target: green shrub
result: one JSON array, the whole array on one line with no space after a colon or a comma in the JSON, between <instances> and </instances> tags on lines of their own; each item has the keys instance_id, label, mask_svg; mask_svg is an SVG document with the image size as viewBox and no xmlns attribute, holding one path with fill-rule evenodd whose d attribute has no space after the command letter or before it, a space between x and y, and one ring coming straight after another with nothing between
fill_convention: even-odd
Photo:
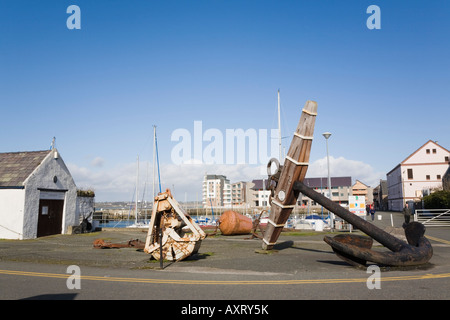
<instances>
[{"instance_id":1,"label":"green shrub","mask_svg":"<svg viewBox=\"0 0 450 320\"><path fill-rule=\"evenodd\" d=\"M82 197L95 197L95 193L94 190L88 189L90 190L84 190L78 189L77 192L77 196Z\"/></svg>"},{"instance_id":2,"label":"green shrub","mask_svg":"<svg viewBox=\"0 0 450 320\"><path fill-rule=\"evenodd\" d=\"M450 191L439 190L423 198L425 206L425 208L430 209L437 209L450 208Z\"/></svg>"}]
</instances>

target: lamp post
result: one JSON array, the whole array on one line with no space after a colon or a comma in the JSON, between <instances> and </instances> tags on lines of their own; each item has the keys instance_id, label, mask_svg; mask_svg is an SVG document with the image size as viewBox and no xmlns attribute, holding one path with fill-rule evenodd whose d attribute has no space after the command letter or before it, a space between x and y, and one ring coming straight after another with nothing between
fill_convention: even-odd
<instances>
[{"instance_id":1,"label":"lamp post","mask_svg":"<svg viewBox=\"0 0 450 320\"><path fill-rule=\"evenodd\" d=\"M325 137L326 141L327 157L328 175L328 185L329 195L329 199L332 200L331 184L330 171L329 157L328 144L328 140L331 135L331 133L330 132L326 132L322 134ZM334 214L330 212L330 216L331 228L333 231L334 227Z\"/></svg>"}]
</instances>

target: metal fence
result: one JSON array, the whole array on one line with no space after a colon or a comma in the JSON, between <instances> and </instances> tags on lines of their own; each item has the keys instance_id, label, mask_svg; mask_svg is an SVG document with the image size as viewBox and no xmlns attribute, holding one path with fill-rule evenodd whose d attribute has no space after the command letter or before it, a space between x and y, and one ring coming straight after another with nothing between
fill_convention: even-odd
<instances>
[{"instance_id":1,"label":"metal fence","mask_svg":"<svg viewBox=\"0 0 450 320\"><path fill-rule=\"evenodd\" d=\"M435 226L450 226L450 209L419 209L415 211L414 220L423 224L423 225L432 227Z\"/></svg>"}]
</instances>

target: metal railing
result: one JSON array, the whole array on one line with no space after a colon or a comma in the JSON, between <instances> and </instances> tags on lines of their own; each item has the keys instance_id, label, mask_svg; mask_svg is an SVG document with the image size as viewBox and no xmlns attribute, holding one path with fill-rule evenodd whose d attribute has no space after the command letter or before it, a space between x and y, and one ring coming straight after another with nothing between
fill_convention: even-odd
<instances>
[{"instance_id":1,"label":"metal railing","mask_svg":"<svg viewBox=\"0 0 450 320\"><path fill-rule=\"evenodd\" d=\"M414 220L423 224L423 225L432 227L435 226L450 226L450 209L419 209L415 211Z\"/></svg>"}]
</instances>

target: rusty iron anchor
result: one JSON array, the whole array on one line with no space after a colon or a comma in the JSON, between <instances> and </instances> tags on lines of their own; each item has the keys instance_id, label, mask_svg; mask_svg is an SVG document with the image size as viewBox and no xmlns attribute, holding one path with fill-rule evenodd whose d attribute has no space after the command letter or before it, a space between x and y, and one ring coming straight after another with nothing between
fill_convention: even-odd
<instances>
[{"instance_id":1,"label":"rusty iron anchor","mask_svg":"<svg viewBox=\"0 0 450 320\"><path fill-rule=\"evenodd\" d=\"M365 236L346 234L338 235L333 237L325 236L324 241L331 246L334 252L341 258L347 262L357 267L365 267L368 261L384 266L414 266L426 264L431 258L433 254L433 250L431 244L424 235L425 231L425 226L417 222L413 222L406 224L405 229L406 242L390 234L352 213L336 203L306 186L300 181L294 182L294 190L300 192L320 204L327 209L354 226L369 236ZM387 252L375 251L371 249L374 239L392 252Z\"/></svg>"}]
</instances>

